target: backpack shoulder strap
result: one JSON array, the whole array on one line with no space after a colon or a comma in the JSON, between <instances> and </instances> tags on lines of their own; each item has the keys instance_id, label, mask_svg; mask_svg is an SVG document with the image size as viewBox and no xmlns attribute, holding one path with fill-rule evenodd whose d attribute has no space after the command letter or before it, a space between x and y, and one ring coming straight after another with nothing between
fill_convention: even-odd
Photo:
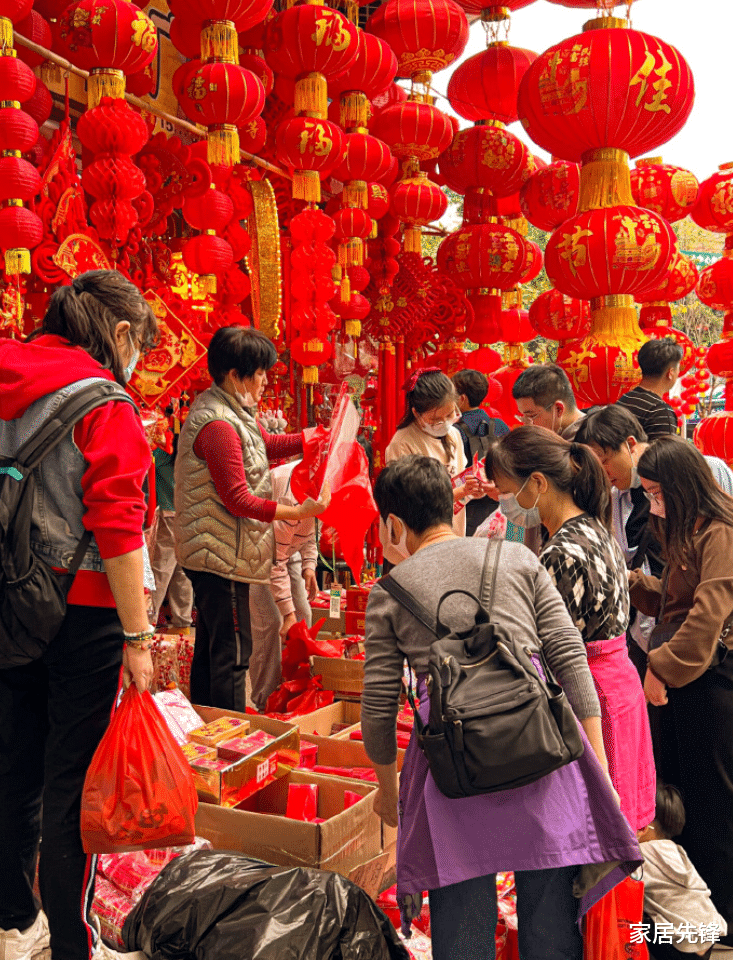
<instances>
[{"instance_id":1,"label":"backpack shoulder strap","mask_svg":"<svg viewBox=\"0 0 733 960\"><path fill-rule=\"evenodd\" d=\"M485 608L490 620L492 612L496 585L498 576L499 562L503 540L497 540L489 539L488 541L482 573L480 593L482 601L485 591L491 555L493 554L493 562L494 564L489 591L488 601Z\"/></svg>"},{"instance_id":2,"label":"backpack shoulder strap","mask_svg":"<svg viewBox=\"0 0 733 960\"><path fill-rule=\"evenodd\" d=\"M106 380L89 384L65 400L58 410L44 421L41 426L18 450L14 459L29 471L35 469L44 457L52 451L84 416L92 410L114 399L134 403L117 384Z\"/></svg>"},{"instance_id":3,"label":"backpack shoulder strap","mask_svg":"<svg viewBox=\"0 0 733 960\"><path fill-rule=\"evenodd\" d=\"M379 580L378 584L382 587L432 633L437 635L437 624L435 619L425 607L417 600L388 573Z\"/></svg>"}]
</instances>

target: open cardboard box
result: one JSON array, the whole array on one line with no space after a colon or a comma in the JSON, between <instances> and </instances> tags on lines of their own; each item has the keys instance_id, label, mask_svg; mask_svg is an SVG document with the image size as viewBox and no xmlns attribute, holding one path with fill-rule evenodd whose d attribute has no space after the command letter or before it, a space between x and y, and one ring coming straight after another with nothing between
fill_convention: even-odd
<instances>
[{"instance_id":1,"label":"open cardboard box","mask_svg":"<svg viewBox=\"0 0 733 960\"><path fill-rule=\"evenodd\" d=\"M219 771L195 769L194 778L200 798L206 806L213 802L207 798L219 797L224 806L233 806L277 779L299 764L299 730L294 726L285 722L257 715L248 715L230 710L194 705L195 710L206 724L222 716L232 716L248 720L250 724L250 731L262 730L276 738L250 756Z\"/></svg>"},{"instance_id":2,"label":"open cardboard box","mask_svg":"<svg viewBox=\"0 0 733 960\"><path fill-rule=\"evenodd\" d=\"M344 700L360 700L364 685L364 661L348 659L341 659L317 656L310 656L311 676L321 675L324 689L333 691L336 698Z\"/></svg>"},{"instance_id":3,"label":"open cardboard box","mask_svg":"<svg viewBox=\"0 0 733 960\"><path fill-rule=\"evenodd\" d=\"M382 833L381 822L373 810L375 786L369 783L318 775L308 771L286 770L282 776L253 795L239 808L231 809L204 804L200 805L196 817L196 834L210 840L216 850L235 850L276 865L309 867L333 871L346 876L366 862L381 856ZM289 783L318 783L318 815L326 822L318 824L292 820L285 817ZM344 793L347 789L362 795L363 799L344 810Z\"/></svg>"},{"instance_id":4,"label":"open cardboard box","mask_svg":"<svg viewBox=\"0 0 733 960\"><path fill-rule=\"evenodd\" d=\"M335 735L333 731L334 726L341 727L340 733L343 729L355 727L360 721L361 707L359 702L347 701L337 701L332 704L326 706L312 712L292 719L292 723L297 726L302 737L307 734L321 738L327 738Z\"/></svg>"}]
</instances>

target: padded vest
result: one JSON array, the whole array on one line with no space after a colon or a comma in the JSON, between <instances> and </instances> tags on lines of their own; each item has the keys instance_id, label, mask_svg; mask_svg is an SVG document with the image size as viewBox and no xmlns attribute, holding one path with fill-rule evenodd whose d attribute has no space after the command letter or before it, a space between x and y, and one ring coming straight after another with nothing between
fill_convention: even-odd
<instances>
[{"instance_id":1,"label":"padded vest","mask_svg":"<svg viewBox=\"0 0 733 960\"><path fill-rule=\"evenodd\" d=\"M265 444L252 411L240 405L236 399L214 384L195 400L181 431L175 467L175 483L174 498L176 513L174 523L177 559L184 568L195 571L209 572L231 580L250 583L269 583L274 554L274 535L272 523L234 516L227 510L217 492L205 461L196 456L193 449L196 438L205 425L213 421L224 421L234 428L241 442L244 469L250 491L256 496L265 499L272 499L272 486Z\"/></svg>"}]
</instances>

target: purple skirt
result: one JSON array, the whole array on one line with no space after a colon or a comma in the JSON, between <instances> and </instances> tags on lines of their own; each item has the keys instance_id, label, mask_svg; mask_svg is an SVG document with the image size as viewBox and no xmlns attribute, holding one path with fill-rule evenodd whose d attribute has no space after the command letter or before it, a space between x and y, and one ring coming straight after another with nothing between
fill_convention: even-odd
<instances>
[{"instance_id":1,"label":"purple skirt","mask_svg":"<svg viewBox=\"0 0 733 960\"><path fill-rule=\"evenodd\" d=\"M458 799L447 798L438 790L413 730L400 777L400 811L397 848L397 894L405 926L418 913L422 892L497 872L547 869L565 866L607 865L606 869L578 876L585 890L579 898L579 922L590 907L643 862L636 838L620 810L607 779L581 728L585 751L579 759L530 784L509 790ZM429 706L422 676L419 684L421 717L427 722Z\"/></svg>"}]
</instances>

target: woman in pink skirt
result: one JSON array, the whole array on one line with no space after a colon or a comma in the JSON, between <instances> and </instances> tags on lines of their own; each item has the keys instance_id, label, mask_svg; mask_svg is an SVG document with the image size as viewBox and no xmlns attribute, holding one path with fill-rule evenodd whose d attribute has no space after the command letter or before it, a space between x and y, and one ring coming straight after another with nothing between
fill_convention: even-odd
<instances>
[{"instance_id":1,"label":"woman in pink skirt","mask_svg":"<svg viewBox=\"0 0 733 960\"><path fill-rule=\"evenodd\" d=\"M609 482L599 461L588 447L567 441L540 427L522 426L503 438L487 455L487 475L492 476L501 495L500 507L510 521L528 526L542 523L551 536L539 556L564 600L573 621L585 642L588 660L601 705L601 721L610 778L620 798L621 809L634 830L641 830L654 820L656 780L646 702L639 677L628 656L625 637L630 607L625 561L610 530L611 502Z\"/></svg>"}]
</instances>

